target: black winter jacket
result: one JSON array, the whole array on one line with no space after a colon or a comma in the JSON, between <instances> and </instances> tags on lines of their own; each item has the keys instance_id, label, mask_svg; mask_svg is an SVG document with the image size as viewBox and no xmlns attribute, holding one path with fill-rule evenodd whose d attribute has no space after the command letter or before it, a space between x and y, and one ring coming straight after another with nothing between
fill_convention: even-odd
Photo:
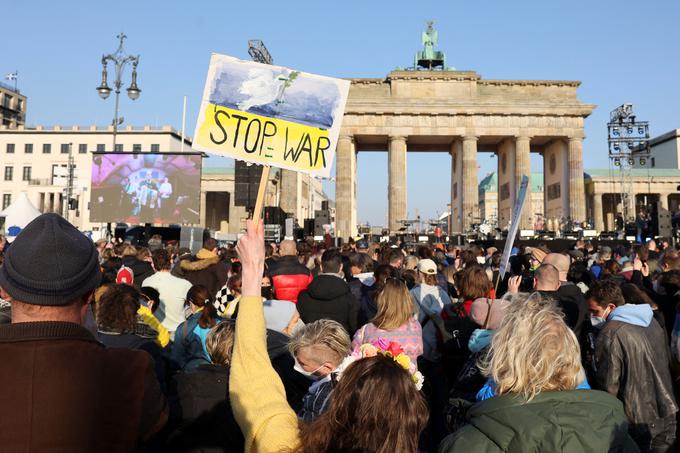
<instances>
[{"instance_id":1,"label":"black winter jacket","mask_svg":"<svg viewBox=\"0 0 680 453\"><path fill-rule=\"evenodd\" d=\"M557 291L559 298L559 303L565 312L567 323L580 340L582 337L583 329L587 327L583 324L590 319L588 306L583 293L580 288L571 282L563 282Z\"/></svg>"},{"instance_id":2,"label":"black winter jacket","mask_svg":"<svg viewBox=\"0 0 680 453\"><path fill-rule=\"evenodd\" d=\"M122 258L122 265L129 267L133 273L133 285L138 288L141 288L143 281L147 278L151 276L155 273L151 264L145 261L141 261L134 256L126 256Z\"/></svg>"},{"instance_id":3,"label":"black winter jacket","mask_svg":"<svg viewBox=\"0 0 680 453\"><path fill-rule=\"evenodd\" d=\"M179 427L168 440L167 450L173 452L200 451L242 451L244 447L244 437L234 418L229 399L229 367L210 364L204 364L193 370L179 373L173 378L173 390L177 395L176 404L172 408L173 415L181 421Z\"/></svg>"},{"instance_id":4,"label":"black winter jacket","mask_svg":"<svg viewBox=\"0 0 680 453\"><path fill-rule=\"evenodd\" d=\"M351 337L357 329L359 305L346 282L342 279L334 275L321 274L314 278L307 288L298 295L297 309L303 322L308 323L321 319L330 319L342 324Z\"/></svg>"}]
</instances>

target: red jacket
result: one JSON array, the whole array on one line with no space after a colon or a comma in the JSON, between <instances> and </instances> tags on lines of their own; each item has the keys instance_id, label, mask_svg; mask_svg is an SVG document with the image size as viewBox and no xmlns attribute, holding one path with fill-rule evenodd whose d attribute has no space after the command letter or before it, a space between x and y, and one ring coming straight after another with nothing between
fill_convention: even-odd
<instances>
[{"instance_id":1,"label":"red jacket","mask_svg":"<svg viewBox=\"0 0 680 453\"><path fill-rule=\"evenodd\" d=\"M313 278L309 269L300 263L295 256L283 256L270 265L269 271L274 289L274 294L277 300L288 300L297 303L299 293L309 285Z\"/></svg>"}]
</instances>

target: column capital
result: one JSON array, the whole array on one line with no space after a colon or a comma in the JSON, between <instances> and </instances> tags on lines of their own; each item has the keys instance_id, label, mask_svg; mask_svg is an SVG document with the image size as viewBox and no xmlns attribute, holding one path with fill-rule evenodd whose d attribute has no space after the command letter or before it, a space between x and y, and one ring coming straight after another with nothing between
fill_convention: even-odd
<instances>
[{"instance_id":1,"label":"column capital","mask_svg":"<svg viewBox=\"0 0 680 453\"><path fill-rule=\"evenodd\" d=\"M567 141L571 143L572 142L581 142L584 140L584 136L580 135L582 136L569 136L567 137Z\"/></svg>"},{"instance_id":2,"label":"column capital","mask_svg":"<svg viewBox=\"0 0 680 453\"><path fill-rule=\"evenodd\" d=\"M354 135L350 134L341 134L338 136L338 140L348 140L353 143L354 141Z\"/></svg>"},{"instance_id":3,"label":"column capital","mask_svg":"<svg viewBox=\"0 0 680 453\"><path fill-rule=\"evenodd\" d=\"M518 133L513 136L515 139L515 141L530 141L533 137L534 136L524 133Z\"/></svg>"},{"instance_id":4,"label":"column capital","mask_svg":"<svg viewBox=\"0 0 680 453\"><path fill-rule=\"evenodd\" d=\"M402 141L406 142L408 139L408 137L404 135L391 135L390 134L389 139L390 142L395 141Z\"/></svg>"},{"instance_id":5,"label":"column capital","mask_svg":"<svg viewBox=\"0 0 680 453\"><path fill-rule=\"evenodd\" d=\"M478 141L479 137L479 135L473 134L467 134L463 136L462 137L462 141Z\"/></svg>"}]
</instances>

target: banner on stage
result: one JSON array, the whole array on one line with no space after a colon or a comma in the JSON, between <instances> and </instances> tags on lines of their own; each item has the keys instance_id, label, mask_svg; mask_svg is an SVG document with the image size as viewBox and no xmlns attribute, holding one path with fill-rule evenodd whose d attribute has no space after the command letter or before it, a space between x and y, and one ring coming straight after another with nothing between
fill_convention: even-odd
<instances>
[{"instance_id":1,"label":"banner on stage","mask_svg":"<svg viewBox=\"0 0 680 453\"><path fill-rule=\"evenodd\" d=\"M521 181L519 191L512 213L511 223L506 240L504 249L499 268L499 279L502 280L506 273L512 248L519 226L520 220L520 216L526 197L528 186L528 177L523 174Z\"/></svg>"},{"instance_id":2,"label":"banner on stage","mask_svg":"<svg viewBox=\"0 0 680 453\"><path fill-rule=\"evenodd\" d=\"M211 58L200 109L194 134L193 149L221 155L253 163L273 166L311 174L318 177L329 177L349 89L350 81L306 73L283 67L242 60L228 56L214 53Z\"/></svg>"}]
</instances>

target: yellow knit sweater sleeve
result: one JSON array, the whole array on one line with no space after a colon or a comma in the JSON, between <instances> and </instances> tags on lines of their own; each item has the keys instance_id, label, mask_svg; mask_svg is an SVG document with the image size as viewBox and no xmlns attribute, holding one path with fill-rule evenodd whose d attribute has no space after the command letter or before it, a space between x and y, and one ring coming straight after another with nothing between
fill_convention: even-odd
<instances>
[{"instance_id":1,"label":"yellow knit sweater sleeve","mask_svg":"<svg viewBox=\"0 0 680 453\"><path fill-rule=\"evenodd\" d=\"M149 308L141 304L137 312L137 313L143 320L145 324L146 324L158 332L157 336L156 341L160 346L164 348L169 344L170 338L169 332L167 330L153 314Z\"/></svg>"},{"instance_id":2,"label":"yellow knit sweater sleeve","mask_svg":"<svg viewBox=\"0 0 680 453\"><path fill-rule=\"evenodd\" d=\"M266 346L266 329L261 297L245 297L240 298L231 365L229 386L231 406L235 417L245 437L245 452L265 452L296 451L299 443L299 429L297 416L287 403L285 391L282 381L271 365Z\"/></svg>"}]
</instances>

